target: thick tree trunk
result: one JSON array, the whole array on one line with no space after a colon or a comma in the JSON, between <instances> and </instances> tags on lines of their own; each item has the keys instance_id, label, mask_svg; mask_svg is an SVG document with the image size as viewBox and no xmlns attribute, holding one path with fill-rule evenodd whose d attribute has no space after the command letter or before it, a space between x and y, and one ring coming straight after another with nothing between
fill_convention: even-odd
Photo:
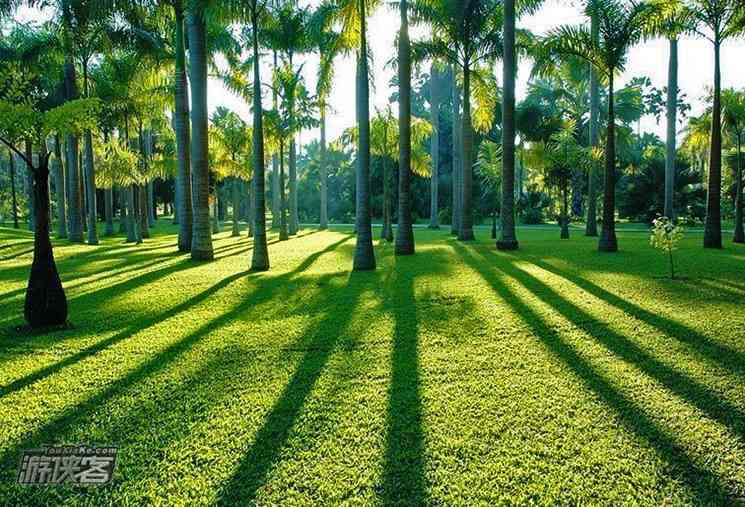
<instances>
[{"instance_id":1,"label":"thick tree trunk","mask_svg":"<svg viewBox=\"0 0 745 507\"><path fill-rule=\"evenodd\" d=\"M33 174L35 213L37 220L34 238L34 255L25 297L24 314L26 320L30 327L35 328L65 324L67 317L67 300L59 277L54 259L52 246L49 233L50 221L49 179L48 158L47 154L40 156L39 167L35 170L29 164L28 169Z\"/></svg>"},{"instance_id":2,"label":"thick tree trunk","mask_svg":"<svg viewBox=\"0 0 745 507\"><path fill-rule=\"evenodd\" d=\"M461 186L462 164L462 149L461 114L460 110L461 98L461 91L457 81L457 73L455 68L451 68L452 88L452 105L453 109L452 118L452 144L453 148L452 169L452 202L451 225L451 235L457 236L460 227L461 205Z\"/></svg>"},{"instance_id":3,"label":"thick tree trunk","mask_svg":"<svg viewBox=\"0 0 745 507\"><path fill-rule=\"evenodd\" d=\"M360 20L360 44L357 56L356 89L357 87L356 108L358 131L356 186L356 245L353 262L354 271L369 270L374 270L376 265L372 239L370 198L370 135L369 112L369 92L366 29L366 8L364 0L357 0Z\"/></svg>"},{"instance_id":4,"label":"thick tree trunk","mask_svg":"<svg viewBox=\"0 0 745 507\"><path fill-rule=\"evenodd\" d=\"M441 76L434 63L432 63L430 77L430 105L431 123L433 128L431 138L431 145L430 149L432 162L430 188L430 222L428 227L431 229L439 229L439 211L438 207L439 193L439 120Z\"/></svg>"},{"instance_id":5,"label":"thick tree trunk","mask_svg":"<svg viewBox=\"0 0 745 507\"><path fill-rule=\"evenodd\" d=\"M264 149L262 116L263 112L261 102L261 86L259 64L257 4L257 0L252 0L252 8L251 15L252 19L253 67L253 158L254 166L253 183L254 207L253 211L254 229L254 242L251 269L255 271L268 270L270 266L266 236Z\"/></svg>"},{"instance_id":6,"label":"thick tree trunk","mask_svg":"<svg viewBox=\"0 0 745 507\"><path fill-rule=\"evenodd\" d=\"M15 162L13 153L9 150L9 159L10 179L11 185L12 207L12 212L14 227L15 229L19 229L18 213L17 198L15 180Z\"/></svg>"},{"instance_id":7,"label":"thick tree trunk","mask_svg":"<svg viewBox=\"0 0 745 507\"><path fill-rule=\"evenodd\" d=\"M96 226L97 216L96 194L95 183L95 171L93 153L93 146L92 135L90 131L86 131L84 135L85 171L85 180L87 204L88 220L87 240L88 244L98 244L97 225Z\"/></svg>"},{"instance_id":8,"label":"thick tree trunk","mask_svg":"<svg viewBox=\"0 0 745 507\"><path fill-rule=\"evenodd\" d=\"M599 138L600 93L597 71L591 63L590 68L590 110L589 129L590 145L595 148L598 144ZM597 177L592 163L588 172L588 188L587 209L585 235L592 237L597 236L597 198L596 183ZM595 42L599 42L599 23L596 13L591 16L591 36Z\"/></svg>"},{"instance_id":9,"label":"thick tree trunk","mask_svg":"<svg viewBox=\"0 0 745 507\"><path fill-rule=\"evenodd\" d=\"M280 226L281 205L280 190L279 164L277 154L273 152L272 159L272 228L276 228ZM272 99L273 109L277 111L278 103L278 99L277 90L272 90ZM275 72L278 68L278 59L277 52L273 50L273 69Z\"/></svg>"},{"instance_id":10,"label":"thick tree trunk","mask_svg":"<svg viewBox=\"0 0 745 507\"><path fill-rule=\"evenodd\" d=\"M502 177L501 225L500 238L495 245L501 250L513 250L518 248L515 224L514 193L515 171L515 81L516 65L515 42L515 0L505 0L504 7L504 22L503 26L504 40L502 116L503 120L502 137L502 160L503 164Z\"/></svg>"},{"instance_id":11,"label":"thick tree trunk","mask_svg":"<svg viewBox=\"0 0 745 507\"><path fill-rule=\"evenodd\" d=\"M605 162L605 176L603 210L603 221L601 235L598 247L600 251L609 252L614 252L618 250L615 229L615 125L614 102L614 79L611 71L609 78L608 89L608 119L606 139Z\"/></svg>"},{"instance_id":12,"label":"thick tree trunk","mask_svg":"<svg viewBox=\"0 0 745 507\"><path fill-rule=\"evenodd\" d=\"M707 194L707 209L704 234L704 248L722 248L721 231L721 147L722 143L721 132L721 85L720 62L720 41L716 37L714 45L715 58L714 83L710 147L708 193Z\"/></svg>"},{"instance_id":13,"label":"thick tree trunk","mask_svg":"<svg viewBox=\"0 0 745 507\"><path fill-rule=\"evenodd\" d=\"M395 255L414 255L415 249L411 212L411 192L410 188L411 170L411 51L408 30L408 9L407 0L401 0L400 7L401 24L398 45L399 112L398 116L399 138L398 204L397 216L398 222L395 243Z\"/></svg>"},{"instance_id":14,"label":"thick tree trunk","mask_svg":"<svg viewBox=\"0 0 745 507\"><path fill-rule=\"evenodd\" d=\"M320 167L321 189L321 193L320 228L325 230L328 226L328 176L326 158L326 109L325 102L322 102L320 106L320 158L319 163Z\"/></svg>"},{"instance_id":15,"label":"thick tree trunk","mask_svg":"<svg viewBox=\"0 0 745 507\"><path fill-rule=\"evenodd\" d=\"M666 149L665 174L664 215L671 219L674 219L674 205L673 201L675 174L676 144L676 120L678 77L678 58L677 39L669 39L669 56L667 97L666 106Z\"/></svg>"},{"instance_id":16,"label":"thick tree trunk","mask_svg":"<svg viewBox=\"0 0 745 507\"><path fill-rule=\"evenodd\" d=\"M176 136L177 152L177 172L175 197L177 201L173 219L178 223L178 251L191 251L193 218L190 155L190 136L188 86L186 75L184 36L184 15L181 3L176 1L175 6L176 27L175 34L175 53L176 58L175 73L175 97L174 128Z\"/></svg>"},{"instance_id":17,"label":"thick tree trunk","mask_svg":"<svg viewBox=\"0 0 745 507\"><path fill-rule=\"evenodd\" d=\"M192 123L191 156L193 192L193 223L191 253L191 258L197 260L212 260L214 256L210 227L209 206L208 130L207 89L207 68L206 23L204 9L187 10L187 18L189 45L190 73L192 112L191 117Z\"/></svg>"},{"instance_id":18,"label":"thick tree trunk","mask_svg":"<svg viewBox=\"0 0 745 507\"><path fill-rule=\"evenodd\" d=\"M461 172L460 225L458 235L459 241L470 241L475 239L472 226L473 224L472 195L473 165L473 128L471 120L470 89L470 82L471 74L469 65L465 65L463 71L463 108L461 134L462 136L462 174Z\"/></svg>"},{"instance_id":19,"label":"thick tree trunk","mask_svg":"<svg viewBox=\"0 0 745 507\"><path fill-rule=\"evenodd\" d=\"M296 143L293 135L289 144L289 196L290 200L289 235L297 235L299 223L298 216L297 185L296 149Z\"/></svg>"}]
</instances>

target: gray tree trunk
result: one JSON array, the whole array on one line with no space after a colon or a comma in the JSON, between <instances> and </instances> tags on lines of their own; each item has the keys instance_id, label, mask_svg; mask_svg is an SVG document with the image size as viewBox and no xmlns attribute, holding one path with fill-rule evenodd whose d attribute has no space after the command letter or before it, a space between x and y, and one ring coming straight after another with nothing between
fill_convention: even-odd
<instances>
[{"instance_id":1,"label":"gray tree trunk","mask_svg":"<svg viewBox=\"0 0 745 507\"><path fill-rule=\"evenodd\" d=\"M505 0L504 7L503 31L504 35L503 80L502 122L503 120L502 137L502 189L500 237L496 244L497 248L501 250L513 250L518 248L515 224L515 196L514 192L515 174L515 80L516 68L515 37L515 0Z\"/></svg>"},{"instance_id":2,"label":"gray tree trunk","mask_svg":"<svg viewBox=\"0 0 745 507\"><path fill-rule=\"evenodd\" d=\"M233 177L231 182L232 198L232 229L231 236L239 236L240 232L238 223L239 219L240 197L240 189L239 187L240 183L237 177Z\"/></svg>"},{"instance_id":3,"label":"gray tree trunk","mask_svg":"<svg viewBox=\"0 0 745 507\"><path fill-rule=\"evenodd\" d=\"M714 85L710 144L709 175L707 201L707 209L704 234L704 248L722 248L721 231L721 149L722 145L721 130L721 83L720 60L720 42L717 38L714 44L715 56Z\"/></svg>"},{"instance_id":4,"label":"gray tree trunk","mask_svg":"<svg viewBox=\"0 0 745 507\"><path fill-rule=\"evenodd\" d=\"M395 243L395 255L410 255L415 253L415 245L412 225L410 184L411 174L411 51L408 30L408 9L407 0L401 0L400 7L401 24L398 45L399 113L398 121L399 133L398 216L398 224Z\"/></svg>"},{"instance_id":5,"label":"gray tree trunk","mask_svg":"<svg viewBox=\"0 0 745 507\"><path fill-rule=\"evenodd\" d=\"M605 176L603 210L603 223L598 247L600 251L609 252L613 252L617 251L617 241L615 231L615 127L614 100L614 81L612 73L609 77L608 90L608 118L606 138L605 163Z\"/></svg>"},{"instance_id":6,"label":"gray tree trunk","mask_svg":"<svg viewBox=\"0 0 745 507\"><path fill-rule=\"evenodd\" d=\"M439 113L441 97L440 83L441 77L434 63L431 65L430 82L430 88L431 122L433 129L431 139L431 154L432 164L430 186L431 195L430 198L430 219L429 228L434 229L439 229L438 203L439 197Z\"/></svg>"},{"instance_id":7,"label":"gray tree trunk","mask_svg":"<svg viewBox=\"0 0 745 507\"><path fill-rule=\"evenodd\" d=\"M113 191L111 187L104 189L104 196L105 218L105 229L104 236L110 236L114 234L113 217Z\"/></svg>"},{"instance_id":8,"label":"gray tree trunk","mask_svg":"<svg viewBox=\"0 0 745 507\"><path fill-rule=\"evenodd\" d=\"M666 135L665 185L664 211L664 215L671 219L675 218L673 198L674 194L675 169L676 151L676 123L678 83L678 58L677 39L669 39L669 48L670 52L669 56L667 97L666 108L666 118L667 122Z\"/></svg>"},{"instance_id":9,"label":"gray tree trunk","mask_svg":"<svg viewBox=\"0 0 745 507\"><path fill-rule=\"evenodd\" d=\"M196 7L187 11L187 18L189 49L192 112L191 116L192 126L191 152L193 221L191 253L191 258L198 260L212 260L214 256L211 234L209 209L208 129L207 90L207 70L206 23L203 8Z\"/></svg>"},{"instance_id":10,"label":"gray tree trunk","mask_svg":"<svg viewBox=\"0 0 745 507\"><path fill-rule=\"evenodd\" d=\"M253 160L254 164L253 183L254 207L253 211L254 229L253 255L250 268L255 271L268 270L270 266L266 236L264 148L262 115L260 70L259 63L258 34L258 21L257 0L251 0L252 41L254 58L253 63Z\"/></svg>"},{"instance_id":11,"label":"gray tree trunk","mask_svg":"<svg viewBox=\"0 0 745 507\"><path fill-rule=\"evenodd\" d=\"M95 171L93 153L93 146L92 135L90 131L86 131L84 135L85 171L85 178L88 218L87 242L90 244L98 244L97 225L97 210L96 199L95 176Z\"/></svg>"},{"instance_id":12,"label":"gray tree trunk","mask_svg":"<svg viewBox=\"0 0 745 507\"><path fill-rule=\"evenodd\" d=\"M58 234L58 238L67 238L67 232L66 208L65 185L65 172L62 160L60 141L58 134L54 139L55 166L54 171L55 189L58 214L57 220Z\"/></svg>"},{"instance_id":13,"label":"gray tree trunk","mask_svg":"<svg viewBox=\"0 0 745 507\"><path fill-rule=\"evenodd\" d=\"M322 103L320 107L320 158L319 163L320 167L321 187L321 193L320 228L325 230L328 226L328 174L326 160L326 110L325 103Z\"/></svg>"},{"instance_id":14,"label":"gray tree trunk","mask_svg":"<svg viewBox=\"0 0 745 507\"><path fill-rule=\"evenodd\" d=\"M600 108L599 81L597 72L592 64L590 66L590 108L589 131L589 139L591 147L597 147L599 140L599 122ZM593 163L588 172L588 188L587 209L585 235L593 237L597 235L597 197L596 182L597 178ZM598 43L599 37L599 22L596 15L591 16L591 35L594 41Z\"/></svg>"},{"instance_id":15,"label":"gray tree trunk","mask_svg":"<svg viewBox=\"0 0 745 507\"><path fill-rule=\"evenodd\" d=\"M453 110L452 119L453 123L452 128L452 144L453 148L452 169L452 196L451 235L457 235L460 227L460 215L461 187L462 161L462 138L461 125L462 125L460 108L461 100L461 91L457 81L457 74L455 68L451 68L452 90L452 104Z\"/></svg>"},{"instance_id":16,"label":"gray tree trunk","mask_svg":"<svg viewBox=\"0 0 745 507\"><path fill-rule=\"evenodd\" d=\"M297 235L299 223L298 216L297 182L296 151L296 142L295 142L294 136L290 139L289 148L289 198L290 202L289 233L291 235Z\"/></svg>"},{"instance_id":17,"label":"gray tree trunk","mask_svg":"<svg viewBox=\"0 0 745 507\"><path fill-rule=\"evenodd\" d=\"M471 120L470 93L470 69L468 65L465 65L463 71L463 108L461 134L462 138L462 165L461 172L460 225L458 231L458 239L461 241L470 241L475 239L472 226L473 222L472 199L473 157L473 129Z\"/></svg>"},{"instance_id":18,"label":"gray tree trunk","mask_svg":"<svg viewBox=\"0 0 745 507\"><path fill-rule=\"evenodd\" d=\"M177 175L175 183L175 194L176 208L173 215L174 222L178 223L178 251L187 251L191 250L193 218L190 158L190 136L189 113L188 84L186 76L184 26L184 16L181 2L175 2L175 8L176 27L175 32L175 55L176 59L175 72L175 96L174 129L176 135L177 153Z\"/></svg>"}]
</instances>

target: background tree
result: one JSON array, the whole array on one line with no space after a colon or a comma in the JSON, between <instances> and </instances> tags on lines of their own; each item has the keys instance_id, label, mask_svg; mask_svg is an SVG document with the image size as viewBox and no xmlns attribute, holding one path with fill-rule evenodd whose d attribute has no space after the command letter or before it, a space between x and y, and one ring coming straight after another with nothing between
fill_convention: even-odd
<instances>
[{"instance_id":1,"label":"background tree","mask_svg":"<svg viewBox=\"0 0 745 507\"><path fill-rule=\"evenodd\" d=\"M743 206L742 145L745 133L745 92L728 89L722 92L722 102L723 124L726 131L731 135L736 147L735 179L735 197L734 201L735 217L733 242L737 243L745 243L745 233L743 229Z\"/></svg>"}]
</instances>

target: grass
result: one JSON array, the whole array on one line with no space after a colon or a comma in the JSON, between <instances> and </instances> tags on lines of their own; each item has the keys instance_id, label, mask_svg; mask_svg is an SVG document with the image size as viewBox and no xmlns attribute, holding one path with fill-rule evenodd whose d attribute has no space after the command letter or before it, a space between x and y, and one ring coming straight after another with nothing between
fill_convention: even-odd
<instances>
[{"instance_id":1,"label":"grass","mask_svg":"<svg viewBox=\"0 0 745 507\"><path fill-rule=\"evenodd\" d=\"M285 244L270 236L271 272L248 274L251 242L244 236L215 235L216 261L200 264L175 251L174 227L161 225L144 245L124 245L121 237L104 239L98 248L57 242L56 257L69 300L72 329L24 337L13 329L22 322L23 293L30 258L31 234L0 227L0 505L395 504L745 504L745 247L728 244L723 251L702 250L700 235L690 234L677 254L682 280L665 280L665 259L648 246L648 234L620 231L618 254L598 254L595 241L574 232L571 241L558 241L558 229L521 229L519 252L497 252L483 231L476 242L461 245L444 231L416 230L417 255L394 258L391 245L376 244L377 272L349 273L355 240L350 231L306 229ZM118 444L120 452L114 483L103 488L23 487L14 484L20 450L50 443Z\"/></svg>"}]
</instances>

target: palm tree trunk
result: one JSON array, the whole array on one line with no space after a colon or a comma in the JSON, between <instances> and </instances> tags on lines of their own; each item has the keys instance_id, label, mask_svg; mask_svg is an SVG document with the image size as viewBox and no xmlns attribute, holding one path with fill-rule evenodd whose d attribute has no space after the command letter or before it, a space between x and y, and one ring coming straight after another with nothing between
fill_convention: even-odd
<instances>
[{"instance_id":1,"label":"palm tree trunk","mask_svg":"<svg viewBox=\"0 0 745 507\"><path fill-rule=\"evenodd\" d=\"M590 145L595 148L599 141L599 120L600 110L599 81L597 72L593 65L590 65L590 108L589 131ZM586 224L585 235L593 237L597 235L597 201L596 182L597 178L595 173L594 164L591 164L588 173L588 191ZM599 22L596 13L591 16L591 34L593 41L599 42Z\"/></svg>"},{"instance_id":2,"label":"palm tree trunk","mask_svg":"<svg viewBox=\"0 0 745 507\"><path fill-rule=\"evenodd\" d=\"M393 242L391 199L391 181L392 177L389 163L387 157L381 157L381 161L383 169L383 226L381 232L381 238L389 243ZM384 144L388 141L386 140Z\"/></svg>"},{"instance_id":3,"label":"palm tree trunk","mask_svg":"<svg viewBox=\"0 0 745 507\"><path fill-rule=\"evenodd\" d=\"M33 176L33 184L35 212L37 219L34 237L34 254L25 297L24 310L24 316L30 327L34 328L65 324L67 317L67 300L59 277L54 259L52 246L49 233L50 225L50 213L48 157L45 153L39 157L38 169L34 169L29 160L27 164L28 170Z\"/></svg>"},{"instance_id":4,"label":"palm tree trunk","mask_svg":"<svg viewBox=\"0 0 745 507\"><path fill-rule=\"evenodd\" d=\"M743 184L742 165L741 154L742 134L738 132L737 139L737 163L736 186L735 211L735 226L733 242L738 243L745 243L745 232L743 228Z\"/></svg>"},{"instance_id":5,"label":"palm tree trunk","mask_svg":"<svg viewBox=\"0 0 745 507\"><path fill-rule=\"evenodd\" d=\"M129 227L129 222L127 209L128 207L128 193L126 188L119 188L120 215L119 218L119 233L128 233Z\"/></svg>"},{"instance_id":6,"label":"palm tree trunk","mask_svg":"<svg viewBox=\"0 0 745 507\"><path fill-rule=\"evenodd\" d=\"M276 228L280 226L281 205L280 190L279 161L276 153L272 153L272 160L272 228ZM278 99L277 90L272 90L272 108L276 111L278 107ZM278 70L278 58L277 51L273 50L273 71Z\"/></svg>"},{"instance_id":7,"label":"palm tree trunk","mask_svg":"<svg viewBox=\"0 0 745 507\"><path fill-rule=\"evenodd\" d=\"M431 65L430 80L430 88L431 122L433 129L431 137L431 154L432 164L430 186L430 223L428 227L431 229L439 229L439 212L438 208L439 190L439 120L440 98L440 84L441 76L434 63Z\"/></svg>"},{"instance_id":8,"label":"palm tree trunk","mask_svg":"<svg viewBox=\"0 0 745 507\"><path fill-rule=\"evenodd\" d=\"M279 190L280 202L280 215L279 219L280 225L279 240L282 241L287 240L289 236L288 233L287 206L285 194L284 150L284 143L282 139L280 139L279 146L279 155L278 159L279 167L279 180L280 186Z\"/></svg>"},{"instance_id":9,"label":"palm tree trunk","mask_svg":"<svg viewBox=\"0 0 745 507\"><path fill-rule=\"evenodd\" d=\"M264 149L261 95L261 86L259 66L258 32L258 21L257 0L252 0L251 5L252 38L253 48L253 162L254 167L253 184L254 208L253 206L254 234L253 251L251 265L251 270L256 271L269 270L269 260L266 236Z\"/></svg>"},{"instance_id":10,"label":"palm tree trunk","mask_svg":"<svg viewBox=\"0 0 745 507\"><path fill-rule=\"evenodd\" d=\"M65 173L62 161L60 141L59 135L55 135L54 140L55 166L55 186L58 214L58 220L57 225L59 238L67 238L66 206L65 189Z\"/></svg>"},{"instance_id":11,"label":"palm tree trunk","mask_svg":"<svg viewBox=\"0 0 745 507\"><path fill-rule=\"evenodd\" d=\"M97 225L96 226L97 216L95 180L95 173L93 153L93 144L91 131L87 130L84 134L85 172L85 180L88 211L88 221L87 240L88 244L98 244Z\"/></svg>"},{"instance_id":12,"label":"palm tree trunk","mask_svg":"<svg viewBox=\"0 0 745 507\"><path fill-rule=\"evenodd\" d=\"M603 210L603 221L601 235L599 242L599 250L606 252L613 252L617 251L617 243L615 231L615 125L614 102L614 82L612 72L610 72L608 87L608 119L606 139L605 164L605 176Z\"/></svg>"},{"instance_id":13,"label":"palm tree trunk","mask_svg":"<svg viewBox=\"0 0 745 507\"><path fill-rule=\"evenodd\" d=\"M296 235L298 231L298 224L297 187L296 146L294 135L290 138L289 147L289 164L289 192L290 208L289 231L289 235Z\"/></svg>"},{"instance_id":14,"label":"palm tree trunk","mask_svg":"<svg viewBox=\"0 0 745 507\"><path fill-rule=\"evenodd\" d=\"M326 106L323 100L320 105L320 145L319 160L321 183L320 181L321 191L320 228L325 230L328 226L328 174L326 162Z\"/></svg>"},{"instance_id":15,"label":"palm tree trunk","mask_svg":"<svg viewBox=\"0 0 745 507\"><path fill-rule=\"evenodd\" d=\"M414 255L415 249L411 212L411 192L410 188L411 170L411 53L408 29L408 9L407 0L401 0L400 7L401 24L398 45L399 113L398 121L399 131L399 163L398 186L398 224L395 243L395 255Z\"/></svg>"},{"instance_id":16,"label":"palm tree trunk","mask_svg":"<svg viewBox=\"0 0 745 507\"><path fill-rule=\"evenodd\" d=\"M721 132L721 85L720 62L720 41L717 35L714 44L715 61L711 132L710 143L709 174L707 200L707 209L704 234L704 248L722 248L721 231L721 147L722 143Z\"/></svg>"},{"instance_id":17,"label":"palm tree trunk","mask_svg":"<svg viewBox=\"0 0 745 507\"><path fill-rule=\"evenodd\" d=\"M470 67L467 62L463 69L463 107L461 132L462 140L461 194L460 226L458 232L458 240L463 241L470 241L475 239L472 226L473 222L472 199L473 161L473 129L471 121L470 80Z\"/></svg>"},{"instance_id":18,"label":"palm tree trunk","mask_svg":"<svg viewBox=\"0 0 745 507\"><path fill-rule=\"evenodd\" d=\"M135 243L138 242L138 232L139 224L137 220L135 208L135 185L133 184L127 186L127 225L128 223L127 232L127 242Z\"/></svg>"},{"instance_id":19,"label":"palm tree trunk","mask_svg":"<svg viewBox=\"0 0 745 507\"><path fill-rule=\"evenodd\" d=\"M503 154L501 220L500 238L495 245L501 250L513 250L518 248L515 226L514 192L515 174L515 80L516 66L515 43L515 0L505 0L503 28L504 39L503 74L503 90L502 113L503 122L502 137Z\"/></svg>"},{"instance_id":20,"label":"palm tree trunk","mask_svg":"<svg viewBox=\"0 0 745 507\"><path fill-rule=\"evenodd\" d=\"M369 112L369 92L366 29L366 17L365 0L357 0L360 19L360 46L357 56L356 93L356 110L358 129L357 165L356 178L356 245L353 262L353 271L374 270L376 266L372 240L370 199L370 135Z\"/></svg>"},{"instance_id":21,"label":"palm tree trunk","mask_svg":"<svg viewBox=\"0 0 745 507\"><path fill-rule=\"evenodd\" d=\"M231 236L239 236L240 232L238 224L239 218L240 196L239 181L237 177L233 177L231 182L232 202L232 229Z\"/></svg>"},{"instance_id":22,"label":"palm tree trunk","mask_svg":"<svg viewBox=\"0 0 745 507\"><path fill-rule=\"evenodd\" d=\"M253 215L255 207L255 196L249 183L246 186L248 201L248 214L247 218L248 226L248 237L254 237L254 217Z\"/></svg>"},{"instance_id":23,"label":"palm tree trunk","mask_svg":"<svg viewBox=\"0 0 745 507\"><path fill-rule=\"evenodd\" d=\"M9 158L10 180L11 184L12 206L12 211L14 227L15 229L19 229L18 215L17 200L15 180L15 162L13 152L9 150Z\"/></svg>"},{"instance_id":24,"label":"palm tree trunk","mask_svg":"<svg viewBox=\"0 0 745 507\"><path fill-rule=\"evenodd\" d=\"M69 232L68 238L72 242L83 243L83 229L82 202L80 188L80 174L78 160L79 149L77 135L66 135L66 159L65 164L67 175L67 181L68 201L67 205L69 218L68 222ZM78 97L75 74L74 57L72 53L72 44L68 34L65 38L66 44L64 69L65 93L65 98L72 101ZM72 31L72 27L66 27L66 32Z\"/></svg>"},{"instance_id":25,"label":"palm tree trunk","mask_svg":"<svg viewBox=\"0 0 745 507\"><path fill-rule=\"evenodd\" d=\"M214 193L214 197L212 201L212 234L216 234L221 232L219 221L219 201L218 188L215 184Z\"/></svg>"},{"instance_id":26,"label":"palm tree trunk","mask_svg":"<svg viewBox=\"0 0 745 507\"><path fill-rule=\"evenodd\" d=\"M674 207L673 202L675 171L676 147L676 129L678 65L678 58L677 39L671 38L669 41L669 55L668 78L666 109L666 118L667 122L666 137L665 184L664 209L664 215L670 219L674 219Z\"/></svg>"},{"instance_id":27,"label":"palm tree trunk","mask_svg":"<svg viewBox=\"0 0 745 507\"><path fill-rule=\"evenodd\" d=\"M35 231L35 207L34 176L32 170L26 170L26 177L27 205L28 206L27 225L30 231ZM26 157L29 161L33 161L33 153L31 141L28 138L25 142L25 153Z\"/></svg>"},{"instance_id":28,"label":"palm tree trunk","mask_svg":"<svg viewBox=\"0 0 745 507\"><path fill-rule=\"evenodd\" d=\"M145 239L149 238L150 236L148 224L148 204L146 186L146 184L138 185L139 199L138 197L139 224L140 238Z\"/></svg>"},{"instance_id":29,"label":"palm tree trunk","mask_svg":"<svg viewBox=\"0 0 745 507\"><path fill-rule=\"evenodd\" d=\"M209 192L207 90L207 68L206 25L204 9L201 3L187 11L187 19L189 47L191 94L191 117L192 125L191 154L193 193L193 226L191 250L191 258L197 260L212 260L214 256L211 235L209 215Z\"/></svg>"},{"instance_id":30,"label":"palm tree trunk","mask_svg":"<svg viewBox=\"0 0 745 507\"><path fill-rule=\"evenodd\" d=\"M452 118L452 144L453 148L452 169L452 202L451 225L451 235L457 236L460 226L461 173L462 173L462 140L460 107L461 99L461 91L457 82L457 75L455 68L451 68L452 90L452 105L453 109Z\"/></svg>"},{"instance_id":31,"label":"palm tree trunk","mask_svg":"<svg viewBox=\"0 0 745 507\"><path fill-rule=\"evenodd\" d=\"M113 219L113 191L111 187L104 189L105 222L106 222L104 236L110 236L114 234Z\"/></svg>"},{"instance_id":32,"label":"palm tree trunk","mask_svg":"<svg viewBox=\"0 0 745 507\"><path fill-rule=\"evenodd\" d=\"M565 179L562 183L562 194L563 198L561 218L561 228L560 239L569 239L568 214L568 183Z\"/></svg>"}]
</instances>

